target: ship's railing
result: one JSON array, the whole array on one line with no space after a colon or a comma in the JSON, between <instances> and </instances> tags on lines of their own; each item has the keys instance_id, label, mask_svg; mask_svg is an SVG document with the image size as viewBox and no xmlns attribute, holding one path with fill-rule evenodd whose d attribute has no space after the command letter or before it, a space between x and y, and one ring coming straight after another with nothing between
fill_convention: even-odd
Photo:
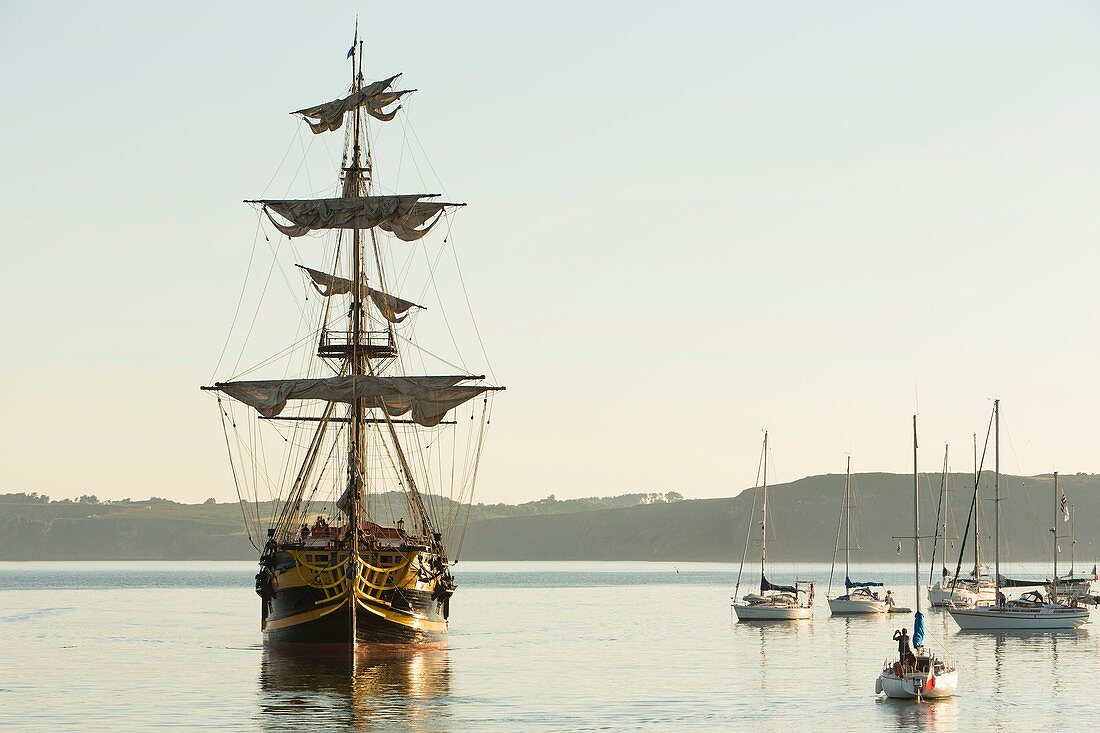
<instances>
[{"instance_id":1,"label":"ship's railing","mask_svg":"<svg viewBox=\"0 0 1100 733\"><path fill-rule=\"evenodd\" d=\"M339 357L348 355L354 351L358 351L371 358L382 358L396 355L396 346L394 336L391 330L360 332L357 345L354 333L350 331L339 331L323 330L320 335L318 346L318 355Z\"/></svg>"},{"instance_id":2,"label":"ship's railing","mask_svg":"<svg viewBox=\"0 0 1100 733\"><path fill-rule=\"evenodd\" d=\"M384 568L373 566L360 559L357 590L368 596L377 597L383 592L405 586L408 581L411 571L412 556L406 556L404 562L395 566Z\"/></svg>"},{"instance_id":3,"label":"ship's railing","mask_svg":"<svg viewBox=\"0 0 1100 733\"><path fill-rule=\"evenodd\" d=\"M406 586L413 572L411 565L413 559L411 555L405 557L403 562L395 566L383 567L374 566L359 558L356 579L356 595L379 599L384 592ZM323 565L307 562L299 557L296 567L302 582L310 586L324 591L326 597L318 601L318 604L327 602L333 598L345 595L349 586L348 567L349 560L336 565Z\"/></svg>"}]
</instances>

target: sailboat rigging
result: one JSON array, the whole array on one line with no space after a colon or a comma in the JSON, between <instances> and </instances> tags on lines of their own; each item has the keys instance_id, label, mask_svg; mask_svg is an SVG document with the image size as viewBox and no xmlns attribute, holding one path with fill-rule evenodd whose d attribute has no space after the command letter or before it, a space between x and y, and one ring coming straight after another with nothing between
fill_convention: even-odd
<instances>
[{"instance_id":1,"label":"sailboat rigging","mask_svg":"<svg viewBox=\"0 0 1100 733\"><path fill-rule=\"evenodd\" d=\"M953 696L958 684L958 670L953 661L940 658L925 645L925 617L921 611L920 586L921 574L919 540L920 541L917 424L917 417L913 415L913 454L914 580L916 603L913 625L912 646L910 650L907 636L899 635L899 658L895 661L885 663L876 682L875 694L884 693L891 698L943 698Z\"/></svg>"},{"instance_id":2,"label":"sailboat rigging","mask_svg":"<svg viewBox=\"0 0 1100 733\"><path fill-rule=\"evenodd\" d=\"M1001 572L1001 510L999 457L1000 411L1000 400L994 400L993 414L994 430L995 497L994 566L995 600L991 603L982 603L969 607L949 606L949 612L962 630L992 630L1015 629L1022 630L1075 629L1089 620L1089 611L1073 602L1070 606L1059 602L1056 594L1052 594L1049 599L1044 599L1036 592L1031 592L1018 599L1008 600L1002 592L1002 587L1018 585L1004 578ZM1057 549L1057 537L1055 532L1055 578L1057 571L1056 557ZM1055 512L1057 520L1058 502L1056 493L1055 498Z\"/></svg>"},{"instance_id":3,"label":"sailboat rigging","mask_svg":"<svg viewBox=\"0 0 1100 733\"><path fill-rule=\"evenodd\" d=\"M993 431L993 419L991 415L980 464L977 449L977 433L973 434L973 492L966 525L963 532L955 571L949 582L946 577L928 589L931 606L944 608L952 604L956 607L971 606L981 602L992 602L995 598L995 583L981 563L979 520L980 497L979 493L980 479L988 445L989 434ZM960 578L962 564L967 542L971 536L973 540L973 567L968 577Z\"/></svg>"},{"instance_id":4,"label":"sailboat rigging","mask_svg":"<svg viewBox=\"0 0 1100 733\"><path fill-rule=\"evenodd\" d=\"M1075 517L1074 506L1068 503L1064 490L1058 491L1058 472L1053 472L1054 486L1055 518L1051 531L1054 544L1055 542L1053 576L1050 582L1044 585L1045 590L1055 599L1066 599L1095 604L1095 600L1091 595L1091 590L1096 574L1092 573L1078 575L1075 571ZM1057 558L1060 551L1058 540L1067 536L1057 534L1058 517L1069 524L1070 566L1068 574L1059 576Z\"/></svg>"},{"instance_id":5,"label":"sailboat rigging","mask_svg":"<svg viewBox=\"0 0 1100 733\"><path fill-rule=\"evenodd\" d=\"M885 586L883 582L875 581L853 581L850 576L851 554L851 475L850 470L851 460L848 456L846 468L843 499L843 509L838 530L838 544L842 526L844 534L844 581L845 593L836 597L832 597L833 570L831 566L829 589L827 595L832 615L851 614L875 614L891 612L894 603L892 593L888 591L882 597L872 588ZM833 560L834 567L838 550L835 546Z\"/></svg>"}]
</instances>

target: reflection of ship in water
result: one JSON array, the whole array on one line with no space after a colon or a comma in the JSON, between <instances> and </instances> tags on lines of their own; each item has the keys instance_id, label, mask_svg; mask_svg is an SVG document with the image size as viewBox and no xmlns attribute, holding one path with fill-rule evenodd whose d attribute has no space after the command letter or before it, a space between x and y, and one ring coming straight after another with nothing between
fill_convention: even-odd
<instances>
[{"instance_id":1,"label":"reflection of ship in water","mask_svg":"<svg viewBox=\"0 0 1100 733\"><path fill-rule=\"evenodd\" d=\"M259 682L259 721L264 731L374 730L379 729L438 730L450 713L451 672L447 649L406 650L394 655L350 658L344 653L318 657L314 651L304 664L301 654L270 648L264 650Z\"/></svg>"}]
</instances>

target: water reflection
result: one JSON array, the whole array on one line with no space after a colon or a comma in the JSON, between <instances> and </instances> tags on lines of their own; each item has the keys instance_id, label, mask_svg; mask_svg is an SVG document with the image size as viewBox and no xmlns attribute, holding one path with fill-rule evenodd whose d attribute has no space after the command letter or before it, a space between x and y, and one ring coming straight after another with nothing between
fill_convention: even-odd
<instances>
[{"instance_id":1,"label":"water reflection","mask_svg":"<svg viewBox=\"0 0 1100 733\"><path fill-rule=\"evenodd\" d=\"M946 698L934 700L923 700L919 703L912 700L878 697L876 703L881 711L889 711L896 722L895 730L954 731L958 729L959 709L954 698Z\"/></svg>"},{"instance_id":2,"label":"water reflection","mask_svg":"<svg viewBox=\"0 0 1100 733\"><path fill-rule=\"evenodd\" d=\"M1014 679L1013 675L1018 674L1019 670L1013 669L1011 665L1039 665L1050 670L1053 694L1058 694L1064 691L1059 668L1059 646L1068 644L1070 649L1076 649L1079 641L1088 637L1088 630L1080 628L1069 630L1018 630L997 632L994 636L994 670L995 690L1001 694L1006 679Z\"/></svg>"},{"instance_id":3,"label":"water reflection","mask_svg":"<svg viewBox=\"0 0 1100 733\"><path fill-rule=\"evenodd\" d=\"M259 679L259 719L264 731L337 730L366 730L399 728L416 731L439 731L450 714L451 671L447 650L404 651L384 656L361 656L354 661L342 654L321 656L265 649Z\"/></svg>"},{"instance_id":4,"label":"water reflection","mask_svg":"<svg viewBox=\"0 0 1100 733\"><path fill-rule=\"evenodd\" d=\"M756 657L750 664L752 668L760 671L756 677L760 691L775 690L777 684L781 686L790 679L790 660L797 657L797 650L802 645L812 644L814 632L812 622L800 621L738 621L734 625L735 638L751 639L757 651ZM779 669L773 670L773 665Z\"/></svg>"}]
</instances>

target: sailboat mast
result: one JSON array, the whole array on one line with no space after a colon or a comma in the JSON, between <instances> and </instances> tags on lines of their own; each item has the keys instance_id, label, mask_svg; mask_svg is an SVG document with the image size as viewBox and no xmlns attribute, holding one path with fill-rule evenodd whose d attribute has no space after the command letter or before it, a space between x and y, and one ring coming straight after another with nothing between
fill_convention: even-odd
<instances>
[{"instance_id":1,"label":"sailboat mast","mask_svg":"<svg viewBox=\"0 0 1100 733\"><path fill-rule=\"evenodd\" d=\"M980 576L980 534L978 526L979 494L979 477L976 434L974 432L973 437L974 477L974 571L975 582L979 582Z\"/></svg>"},{"instance_id":2,"label":"sailboat mast","mask_svg":"<svg viewBox=\"0 0 1100 733\"><path fill-rule=\"evenodd\" d=\"M945 444L945 450L943 474L943 483L941 489L941 496L943 516L943 549L941 559L941 565L943 568L943 574L946 574L946 562L948 547L948 526L949 503L948 489L949 473L949 444Z\"/></svg>"},{"instance_id":3,"label":"sailboat mast","mask_svg":"<svg viewBox=\"0 0 1100 733\"><path fill-rule=\"evenodd\" d=\"M919 614L921 609L919 581L920 577L919 556L919 503L917 451L918 447L917 438L917 416L913 415L913 451L914 521L914 559L915 571L916 605L915 612Z\"/></svg>"},{"instance_id":4,"label":"sailboat mast","mask_svg":"<svg viewBox=\"0 0 1100 733\"><path fill-rule=\"evenodd\" d=\"M1071 504L1069 507L1071 548L1071 558L1070 575L1071 577L1075 575L1075 547L1076 541L1075 537L1074 520L1075 513L1074 508Z\"/></svg>"},{"instance_id":5,"label":"sailboat mast","mask_svg":"<svg viewBox=\"0 0 1100 733\"><path fill-rule=\"evenodd\" d=\"M1053 602L1057 602L1058 592L1058 544L1057 523L1059 512L1058 489L1058 473L1056 470L1053 475L1054 479L1053 494L1052 538L1053 570Z\"/></svg>"},{"instance_id":6,"label":"sailboat mast","mask_svg":"<svg viewBox=\"0 0 1100 733\"><path fill-rule=\"evenodd\" d=\"M761 550L761 593L764 593L764 585L766 558L766 535L767 513L767 464L768 442L768 434L765 430L763 450L763 491L761 531L762 535Z\"/></svg>"},{"instance_id":7,"label":"sailboat mast","mask_svg":"<svg viewBox=\"0 0 1100 733\"><path fill-rule=\"evenodd\" d=\"M356 397L352 402L349 436L349 483L348 530L350 538L349 569L349 610L352 652L357 644L357 594L359 563L359 520L361 500L361 480L365 475L365 460L364 400ZM361 231L354 228L352 257L351 328L350 374L354 377L363 376L367 371L362 335L362 252ZM345 185L346 195L362 196L361 143L361 116L358 108L353 111L353 155ZM352 48L353 94L361 90L362 42Z\"/></svg>"},{"instance_id":8,"label":"sailboat mast","mask_svg":"<svg viewBox=\"0 0 1100 733\"><path fill-rule=\"evenodd\" d=\"M845 590L847 594L847 583L850 576L850 571L849 567L850 563L850 455L847 461L845 488Z\"/></svg>"},{"instance_id":9,"label":"sailboat mast","mask_svg":"<svg viewBox=\"0 0 1100 733\"><path fill-rule=\"evenodd\" d=\"M995 522L994 534L995 546L995 557L994 578L996 597L998 600L1001 595L1000 550L1001 543L1000 538L1000 504L999 481L1000 477L999 464L999 400L994 400L995 434Z\"/></svg>"}]
</instances>

